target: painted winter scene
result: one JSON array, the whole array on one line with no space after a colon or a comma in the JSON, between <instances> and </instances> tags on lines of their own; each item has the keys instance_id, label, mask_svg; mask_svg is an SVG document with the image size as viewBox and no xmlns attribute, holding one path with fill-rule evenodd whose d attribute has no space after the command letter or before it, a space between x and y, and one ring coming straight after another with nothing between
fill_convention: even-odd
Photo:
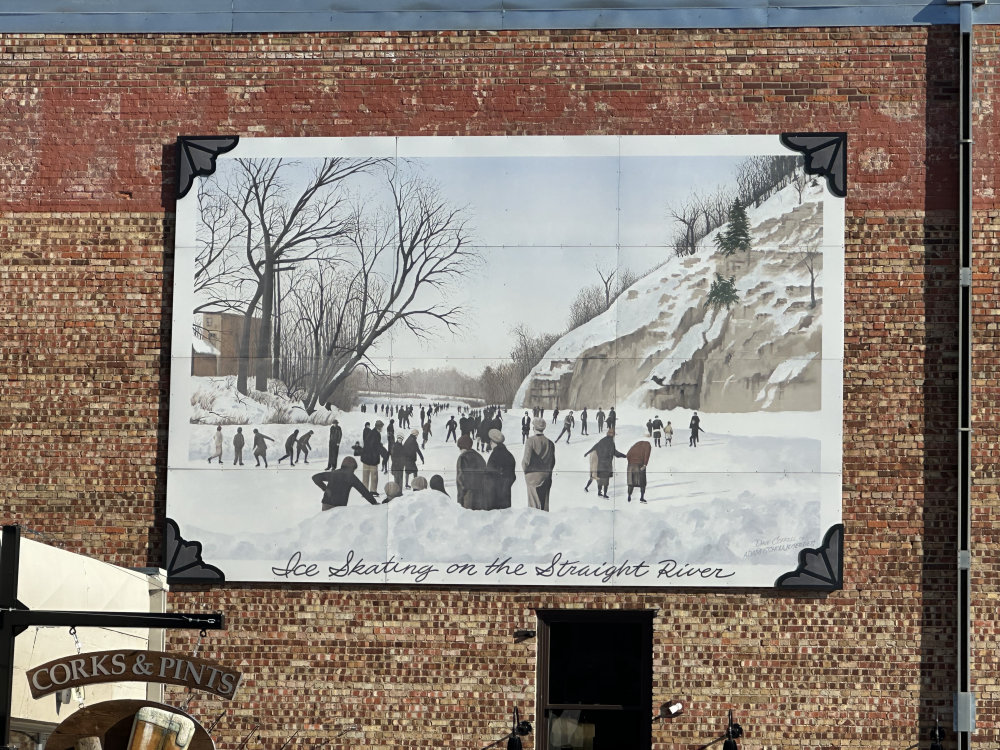
<instances>
[{"instance_id":1,"label":"painted winter scene","mask_svg":"<svg viewBox=\"0 0 1000 750\"><path fill-rule=\"evenodd\" d=\"M840 522L843 317L843 201L775 136L242 139L178 201L167 515L227 580L397 584L689 587L770 587Z\"/></svg>"}]
</instances>

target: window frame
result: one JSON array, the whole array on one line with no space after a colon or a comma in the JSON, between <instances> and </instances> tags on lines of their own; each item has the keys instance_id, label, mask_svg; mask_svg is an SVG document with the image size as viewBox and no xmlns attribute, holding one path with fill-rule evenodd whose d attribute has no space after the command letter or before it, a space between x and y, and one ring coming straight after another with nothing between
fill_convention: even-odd
<instances>
[{"instance_id":1,"label":"window frame","mask_svg":"<svg viewBox=\"0 0 1000 750\"><path fill-rule=\"evenodd\" d=\"M643 717L639 722L647 747L652 739L651 722L647 717L652 716L653 632L653 620L656 614L656 610L598 610L540 609L536 611L537 621L537 663L535 729L535 750L549 750L549 730L547 712L551 710L573 710L614 711L636 713ZM639 668L641 702L635 705L613 704L566 704L548 703L551 684L551 625L556 624L575 624L636 624L640 626L641 647L639 651L642 656Z\"/></svg>"}]
</instances>

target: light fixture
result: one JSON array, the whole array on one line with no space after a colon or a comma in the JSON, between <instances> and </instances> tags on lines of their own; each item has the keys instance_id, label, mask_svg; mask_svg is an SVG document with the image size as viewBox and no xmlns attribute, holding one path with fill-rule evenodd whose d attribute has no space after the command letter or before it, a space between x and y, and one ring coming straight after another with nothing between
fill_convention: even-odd
<instances>
[{"instance_id":1,"label":"light fixture","mask_svg":"<svg viewBox=\"0 0 1000 750\"><path fill-rule=\"evenodd\" d=\"M738 750L738 746L736 740L742 737L744 733L741 725L733 721L733 712L730 708L728 715L728 726L725 734L710 742L700 747L698 750L705 750L719 742L723 742L722 750Z\"/></svg>"},{"instance_id":2,"label":"light fixture","mask_svg":"<svg viewBox=\"0 0 1000 750\"><path fill-rule=\"evenodd\" d=\"M529 735L532 731L532 726L529 721L519 719L519 711L515 705L513 713L512 729L510 733L486 746L483 750L489 750L498 746L506 740L506 750L523 750L523 744L520 737Z\"/></svg>"},{"instance_id":3,"label":"light fixture","mask_svg":"<svg viewBox=\"0 0 1000 750\"><path fill-rule=\"evenodd\" d=\"M733 712L731 708L728 713L728 726L723 746L723 750L738 750L738 746L735 740L743 737L743 730L741 726L733 721Z\"/></svg>"},{"instance_id":4,"label":"light fixture","mask_svg":"<svg viewBox=\"0 0 1000 750\"><path fill-rule=\"evenodd\" d=\"M516 629L514 632L514 639L515 643L521 643L536 636L536 630L530 629Z\"/></svg>"},{"instance_id":5,"label":"light fixture","mask_svg":"<svg viewBox=\"0 0 1000 750\"><path fill-rule=\"evenodd\" d=\"M661 704L659 708L659 713L651 720L655 722L662 719L671 719L683 713L683 706L682 702L676 699L671 699L669 702Z\"/></svg>"},{"instance_id":6,"label":"light fixture","mask_svg":"<svg viewBox=\"0 0 1000 750\"><path fill-rule=\"evenodd\" d=\"M943 750L943 747L940 742L944 739L945 731L940 727L938 718L936 718L934 728L930 730L930 737L931 741L930 750Z\"/></svg>"}]
</instances>

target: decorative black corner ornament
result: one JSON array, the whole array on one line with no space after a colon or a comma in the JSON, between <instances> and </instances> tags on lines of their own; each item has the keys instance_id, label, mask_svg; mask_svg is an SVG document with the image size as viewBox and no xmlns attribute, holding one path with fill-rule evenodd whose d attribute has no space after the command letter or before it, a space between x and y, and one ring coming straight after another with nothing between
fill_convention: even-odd
<instances>
[{"instance_id":1,"label":"decorative black corner ornament","mask_svg":"<svg viewBox=\"0 0 1000 750\"><path fill-rule=\"evenodd\" d=\"M188 541L181 536L178 525L173 519L166 518L165 563L168 583L225 583L225 576L222 570L203 561L202 557L202 543L195 541Z\"/></svg>"},{"instance_id":2,"label":"decorative black corner ornament","mask_svg":"<svg viewBox=\"0 0 1000 750\"><path fill-rule=\"evenodd\" d=\"M797 570L779 576L775 584L776 589L806 589L820 591L835 591L843 588L843 556L844 524L838 524L831 527L825 535L822 544L819 548L806 548L799 552Z\"/></svg>"},{"instance_id":3,"label":"decorative black corner ornament","mask_svg":"<svg viewBox=\"0 0 1000 750\"><path fill-rule=\"evenodd\" d=\"M184 198L193 185L196 176L213 174L216 168L216 160L219 155L231 151L238 145L239 136L183 136L178 138L178 175L177 200Z\"/></svg>"},{"instance_id":4,"label":"decorative black corner ornament","mask_svg":"<svg viewBox=\"0 0 1000 750\"><path fill-rule=\"evenodd\" d=\"M780 141L786 147L803 155L805 159L805 173L826 177L828 187L833 195L843 198L847 196L847 132L820 132L816 133L799 132L780 134Z\"/></svg>"}]
</instances>

